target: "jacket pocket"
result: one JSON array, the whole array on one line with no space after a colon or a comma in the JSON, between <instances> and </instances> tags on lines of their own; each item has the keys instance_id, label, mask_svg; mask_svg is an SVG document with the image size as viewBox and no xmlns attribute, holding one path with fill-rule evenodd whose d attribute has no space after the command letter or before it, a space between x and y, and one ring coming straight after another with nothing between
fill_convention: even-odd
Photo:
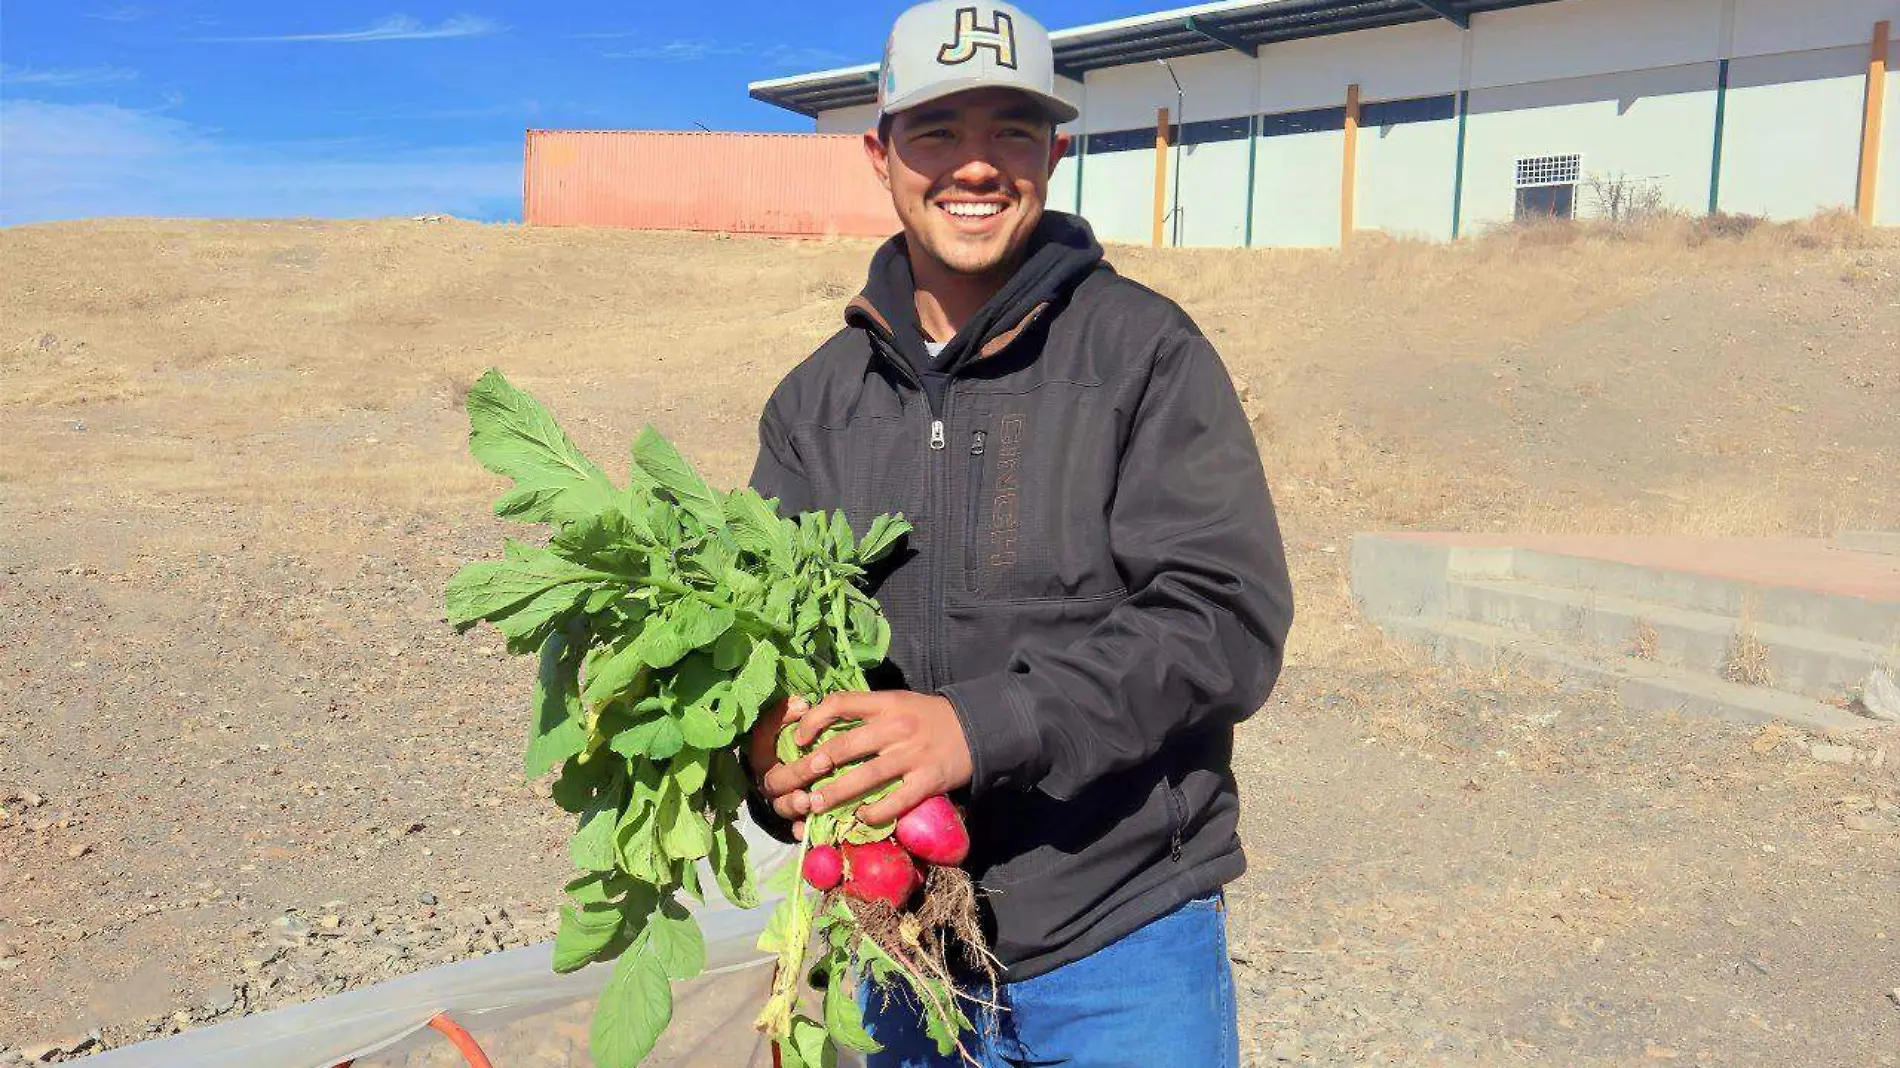
<instances>
[{"instance_id":1,"label":"jacket pocket","mask_svg":"<svg viewBox=\"0 0 1900 1068\"><path fill-rule=\"evenodd\" d=\"M1183 841L1188 820L1188 809L1186 799L1177 785L1170 776L1163 784L1168 808L1169 855L1171 860L1178 862L1182 858Z\"/></svg>"},{"instance_id":2,"label":"jacket pocket","mask_svg":"<svg viewBox=\"0 0 1900 1068\"><path fill-rule=\"evenodd\" d=\"M983 502L986 495L985 475L988 450L988 431L979 427L973 431L968 451L969 473L967 487L967 511L964 531L965 549L964 556L965 590L974 593L981 587L978 580L982 549Z\"/></svg>"}]
</instances>

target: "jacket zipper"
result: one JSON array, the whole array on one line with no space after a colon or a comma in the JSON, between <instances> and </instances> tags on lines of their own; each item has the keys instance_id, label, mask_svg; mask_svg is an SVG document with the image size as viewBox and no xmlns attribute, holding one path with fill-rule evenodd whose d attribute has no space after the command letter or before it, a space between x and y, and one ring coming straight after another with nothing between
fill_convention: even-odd
<instances>
[{"instance_id":1,"label":"jacket zipper","mask_svg":"<svg viewBox=\"0 0 1900 1068\"><path fill-rule=\"evenodd\" d=\"M925 651L925 685L921 692L934 693L942 684L943 668L938 662L946 643L944 613L945 592L944 573L946 563L943 545L948 531L946 519L946 463L943 458L947 451L945 424L949 414L953 389L945 388L943 398L943 412L933 412L929 438L931 495L929 517L936 527L928 541L929 593L927 604L928 636Z\"/></svg>"},{"instance_id":2,"label":"jacket zipper","mask_svg":"<svg viewBox=\"0 0 1900 1068\"><path fill-rule=\"evenodd\" d=\"M987 435L985 430L978 429L973 432L969 454L971 458L967 516L965 532L966 536L965 553L966 590L973 592L977 589L979 525L982 517L981 503L984 495L984 471Z\"/></svg>"}]
</instances>

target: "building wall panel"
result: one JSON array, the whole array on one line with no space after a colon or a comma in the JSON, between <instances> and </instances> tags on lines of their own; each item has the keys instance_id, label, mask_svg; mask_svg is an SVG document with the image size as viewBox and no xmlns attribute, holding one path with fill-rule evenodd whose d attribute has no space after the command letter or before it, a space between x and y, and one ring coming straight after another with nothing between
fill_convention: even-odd
<instances>
[{"instance_id":1,"label":"building wall panel","mask_svg":"<svg viewBox=\"0 0 1900 1068\"><path fill-rule=\"evenodd\" d=\"M1248 140L1242 139L1183 145L1180 157L1181 180L1179 184L1181 218L1180 245L1190 247L1237 247L1244 244L1246 229Z\"/></svg>"},{"instance_id":2,"label":"building wall panel","mask_svg":"<svg viewBox=\"0 0 1900 1068\"><path fill-rule=\"evenodd\" d=\"M530 225L567 225L813 236L830 234L884 236L899 229L889 197L865 160L860 137L850 136L622 131L530 131L527 136L523 219Z\"/></svg>"},{"instance_id":3,"label":"building wall panel","mask_svg":"<svg viewBox=\"0 0 1900 1068\"><path fill-rule=\"evenodd\" d=\"M1484 88L1567 79L1627 71L1673 67L1719 60L1724 0L1576 0L1480 14L1473 18L1472 88ZM1788 7L1807 7L1778 0Z\"/></svg>"},{"instance_id":4,"label":"building wall panel","mask_svg":"<svg viewBox=\"0 0 1900 1068\"><path fill-rule=\"evenodd\" d=\"M1166 107L1173 115L1177 110L1177 92L1166 68L1157 63L1149 62L1092 71L1088 74L1087 107L1082 126L1091 134L1154 125L1157 108ZM1180 109L1185 111L1189 122L1249 115L1252 106L1254 62L1239 53L1227 52L1169 60L1185 94Z\"/></svg>"},{"instance_id":5,"label":"building wall panel","mask_svg":"<svg viewBox=\"0 0 1900 1068\"><path fill-rule=\"evenodd\" d=\"M1802 218L1826 208L1853 208L1858 175L1868 47L1861 46L1735 59L1731 65L1720 206L1723 210L1786 219Z\"/></svg>"},{"instance_id":6,"label":"building wall panel","mask_svg":"<svg viewBox=\"0 0 1900 1068\"><path fill-rule=\"evenodd\" d=\"M1046 204L1048 208L1059 211L1073 213L1077 210L1076 194L1078 170L1078 160L1072 155L1059 162L1050 180Z\"/></svg>"},{"instance_id":7,"label":"building wall panel","mask_svg":"<svg viewBox=\"0 0 1900 1068\"><path fill-rule=\"evenodd\" d=\"M1154 197L1154 153L1151 149L1096 153L1088 157L1085 167L1082 212L1101 241L1147 245L1152 241ZM1177 171L1169 166L1170 197Z\"/></svg>"},{"instance_id":8,"label":"building wall panel","mask_svg":"<svg viewBox=\"0 0 1900 1068\"><path fill-rule=\"evenodd\" d=\"M816 121L816 132L823 134L847 134L858 135L875 128L877 121L877 107L874 103L837 109L820 113Z\"/></svg>"},{"instance_id":9,"label":"building wall panel","mask_svg":"<svg viewBox=\"0 0 1900 1068\"><path fill-rule=\"evenodd\" d=\"M1259 59L1260 109L1264 114L1344 104L1348 84L1359 83L1365 100L1405 98L1455 92L1459 86L1463 48L1462 31L1446 20L1431 21L1263 46Z\"/></svg>"},{"instance_id":10,"label":"building wall panel","mask_svg":"<svg viewBox=\"0 0 1900 1068\"><path fill-rule=\"evenodd\" d=\"M1871 43L1873 25L1882 19L1900 24L1900 0L1736 0L1735 56L1755 56Z\"/></svg>"},{"instance_id":11,"label":"building wall panel","mask_svg":"<svg viewBox=\"0 0 1900 1068\"><path fill-rule=\"evenodd\" d=\"M1658 189L1668 204L1691 211L1706 208L1711 169L1718 64L1705 64L1472 91L1466 162L1464 218L1470 230L1513 220L1517 158L1579 153L1585 175L1617 176ZM1578 215L1591 215L1594 201L1587 186L1577 190Z\"/></svg>"},{"instance_id":12,"label":"building wall panel","mask_svg":"<svg viewBox=\"0 0 1900 1068\"><path fill-rule=\"evenodd\" d=\"M1331 130L1261 138L1257 165L1254 232L1256 246L1303 248L1337 246L1340 238L1340 205L1344 141L1343 131Z\"/></svg>"},{"instance_id":13,"label":"building wall panel","mask_svg":"<svg viewBox=\"0 0 1900 1068\"><path fill-rule=\"evenodd\" d=\"M1393 235L1436 240L1451 239L1457 139L1456 118L1385 126L1363 126L1360 131L1355 229L1381 230Z\"/></svg>"}]
</instances>

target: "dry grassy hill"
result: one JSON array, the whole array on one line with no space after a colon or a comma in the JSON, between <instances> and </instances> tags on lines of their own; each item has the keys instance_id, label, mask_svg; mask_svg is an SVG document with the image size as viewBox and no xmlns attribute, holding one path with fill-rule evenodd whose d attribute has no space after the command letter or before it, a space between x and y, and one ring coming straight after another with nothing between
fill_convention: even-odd
<instances>
[{"instance_id":1,"label":"dry grassy hill","mask_svg":"<svg viewBox=\"0 0 1900 1068\"><path fill-rule=\"evenodd\" d=\"M494 551L503 528L486 516L496 485L465 457L461 390L491 365L543 398L591 453L612 458L646 422L674 437L719 482L745 476L759 407L777 377L835 328L872 246L455 224L112 220L0 230L0 709L0 950L18 950L0 1005L0 1049L99 1026L113 1044L175 1027L223 989L254 1009L545 934L566 829L515 777L527 672L485 634L456 639L440 625L439 589L459 561ZM1900 522L1900 239L1828 219L1734 236L1675 221L1633 230L1538 228L1442 247L1365 238L1347 253L1111 250L1119 268L1183 302L1244 384L1286 527L1302 612L1282 693L1242 735L1253 872L1235 893L1235 939L1251 1055L1322 1063L1607 1065L1641 1062L1870 1064L1900 1046L1891 902L1900 891L1900 839L1843 832L1837 798L1892 805L1893 773L1826 768L1716 725L1629 720L1594 697L1422 669L1382 643L1346 598L1344 538L1382 527L1814 534ZM351 937L245 970L287 907L316 913L329 901ZM481 904L510 904L510 923L480 919Z\"/></svg>"}]
</instances>

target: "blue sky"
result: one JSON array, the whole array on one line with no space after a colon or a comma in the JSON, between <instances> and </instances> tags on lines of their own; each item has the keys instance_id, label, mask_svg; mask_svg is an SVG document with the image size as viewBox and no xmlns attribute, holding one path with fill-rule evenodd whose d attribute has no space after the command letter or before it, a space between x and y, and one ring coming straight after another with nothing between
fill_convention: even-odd
<instances>
[{"instance_id":1,"label":"blue sky","mask_svg":"<svg viewBox=\"0 0 1900 1068\"><path fill-rule=\"evenodd\" d=\"M890 22L905 4L838 0L728 0L718 3L360 0L291 4L235 0L0 0L0 225L105 215L358 217L439 212L487 220L518 219L523 130L531 128L810 130L810 120L748 99L748 81L876 60ZM1154 0L1048 0L1025 5L1053 29L1155 10Z\"/></svg>"}]
</instances>

